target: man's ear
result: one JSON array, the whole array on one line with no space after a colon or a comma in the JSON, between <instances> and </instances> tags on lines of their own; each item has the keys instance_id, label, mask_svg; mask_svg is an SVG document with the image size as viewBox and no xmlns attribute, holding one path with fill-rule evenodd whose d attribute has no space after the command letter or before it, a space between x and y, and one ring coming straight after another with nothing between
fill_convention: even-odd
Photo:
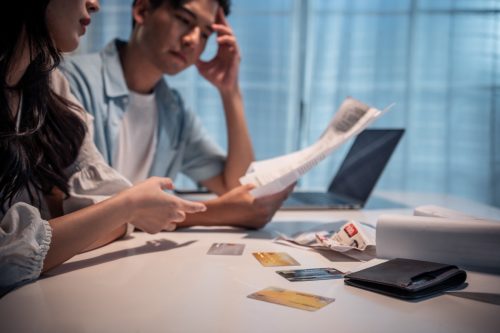
<instances>
[{"instance_id":1,"label":"man's ear","mask_svg":"<svg viewBox=\"0 0 500 333\"><path fill-rule=\"evenodd\" d=\"M132 15L134 20L136 24L143 24L145 19L146 14L150 7L150 4L149 0L137 0L135 4L132 9Z\"/></svg>"}]
</instances>

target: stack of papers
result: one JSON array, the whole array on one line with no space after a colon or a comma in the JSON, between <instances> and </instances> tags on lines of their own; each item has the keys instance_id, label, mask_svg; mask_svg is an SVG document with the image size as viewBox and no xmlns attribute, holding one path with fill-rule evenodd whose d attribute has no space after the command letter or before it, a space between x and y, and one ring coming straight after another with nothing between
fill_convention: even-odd
<instances>
[{"instance_id":1,"label":"stack of papers","mask_svg":"<svg viewBox=\"0 0 500 333\"><path fill-rule=\"evenodd\" d=\"M252 195L256 198L277 193L283 190L295 182L302 176L349 139L359 133L388 110L392 105L381 111L371 107L361 102L349 97L342 104L319 139L313 144L299 151L286 155L266 160L254 162L250 165L246 175L239 179L242 184L253 184L257 187L252 191Z\"/></svg>"}]
</instances>

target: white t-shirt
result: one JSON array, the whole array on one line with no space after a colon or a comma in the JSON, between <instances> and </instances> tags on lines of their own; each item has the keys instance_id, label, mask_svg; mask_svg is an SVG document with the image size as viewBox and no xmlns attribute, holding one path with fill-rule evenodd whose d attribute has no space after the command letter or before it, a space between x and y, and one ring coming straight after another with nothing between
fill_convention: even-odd
<instances>
[{"instance_id":1,"label":"white t-shirt","mask_svg":"<svg viewBox=\"0 0 500 333\"><path fill-rule=\"evenodd\" d=\"M118 142L117 148L112 163L114 168L134 184L147 178L154 158L157 140L157 131L158 111L154 93L144 95L129 91L129 96L130 100L119 129Z\"/></svg>"}]
</instances>

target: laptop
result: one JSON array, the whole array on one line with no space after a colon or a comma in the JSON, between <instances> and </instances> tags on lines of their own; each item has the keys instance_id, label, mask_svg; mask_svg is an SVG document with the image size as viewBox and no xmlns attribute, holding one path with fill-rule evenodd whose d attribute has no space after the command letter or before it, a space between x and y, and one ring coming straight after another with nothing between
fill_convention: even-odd
<instances>
[{"instance_id":1,"label":"laptop","mask_svg":"<svg viewBox=\"0 0 500 333\"><path fill-rule=\"evenodd\" d=\"M330 209L359 209L363 208L401 138L405 129L366 129L357 136L341 165L338 171L330 183L327 192L293 192L280 208L285 210Z\"/></svg>"}]
</instances>

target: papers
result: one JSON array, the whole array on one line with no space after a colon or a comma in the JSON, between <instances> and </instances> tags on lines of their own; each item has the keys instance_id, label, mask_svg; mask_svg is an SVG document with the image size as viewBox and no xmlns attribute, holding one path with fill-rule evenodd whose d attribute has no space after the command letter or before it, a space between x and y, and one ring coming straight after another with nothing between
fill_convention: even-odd
<instances>
[{"instance_id":1,"label":"papers","mask_svg":"<svg viewBox=\"0 0 500 333\"><path fill-rule=\"evenodd\" d=\"M415 216L419 216L438 217L455 219L464 220L484 220L484 219L466 214L462 212L443 207L434 205L422 205L424 206L419 206L415 208L413 213Z\"/></svg>"},{"instance_id":2,"label":"papers","mask_svg":"<svg viewBox=\"0 0 500 333\"><path fill-rule=\"evenodd\" d=\"M384 111L380 111L352 98L346 98L316 143L299 151L286 155L266 160L254 162L250 165L246 175L240 178L240 182L243 184L253 183L257 186L251 193L256 198L276 193L281 191L295 182L302 176L349 139L360 132L384 113L389 110L392 106L387 107Z\"/></svg>"},{"instance_id":3,"label":"papers","mask_svg":"<svg viewBox=\"0 0 500 333\"><path fill-rule=\"evenodd\" d=\"M282 234L275 239L275 242L280 243L284 242L301 247L309 248L319 250L331 250L337 252L344 253L352 250L363 251L369 246L374 244L373 240L368 235L364 227L352 220L345 223L337 230L331 230L327 229L307 231L290 237Z\"/></svg>"},{"instance_id":4,"label":"papers","mask_svg":"<svg viewBox=\"0 0 500 333\"><path fill-rule=\"evenodd\" d=\"M478 270L500 271L500 221L478 219L473 217L469 218L464 214L459 214L454 210L451 217L446 216L446 209L440 209L438 215L442 217L428 216L382 215L378 219L376 231L376 239L377 257L390 259L398 257L411 259L432 261L450 264ZM417 208L417 212L423 209Z\"/></svg>"}]
</instances>

